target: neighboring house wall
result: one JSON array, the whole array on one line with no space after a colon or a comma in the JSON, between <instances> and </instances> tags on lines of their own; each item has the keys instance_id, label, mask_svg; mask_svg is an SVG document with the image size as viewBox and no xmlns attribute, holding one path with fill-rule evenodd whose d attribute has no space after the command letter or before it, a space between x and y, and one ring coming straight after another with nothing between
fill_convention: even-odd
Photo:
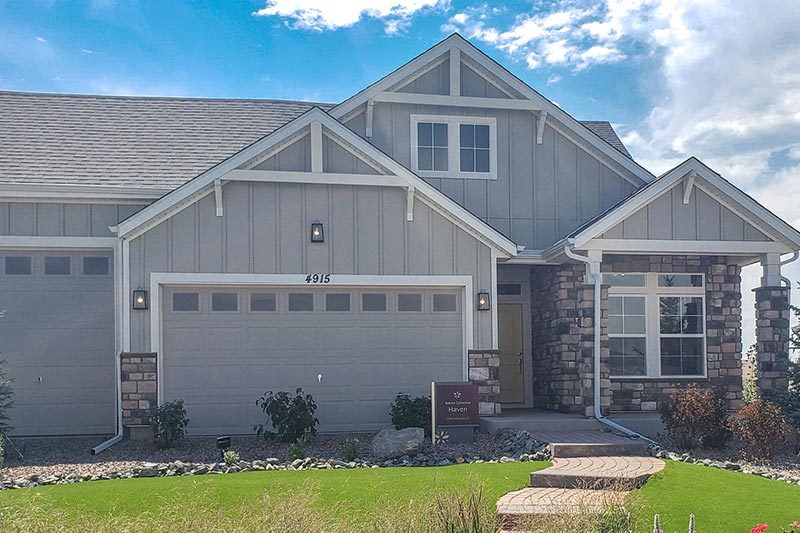
<instances>
[{"instance_id":1,"label":"neighboring house wall","mask_svg":"<svg viewBox=\"0 0 800 533\"><path fill-rule=\"evenodd\" d=\"M517 243L532 249L543 249L634 191L635 187L610 168L549 126L545 126L542 144L536 144L536 116L528 111L494 110L400 104L375 102L374 106L373 135L370 142L405 166L411 169L411 114L493 117L497 119L497 178L424 178L431 184ZM365 131L365 117L362 113L345 124L362 137ZM471 92L481 93L480 87Z\"/></svg>"},{"instance_id":2,"label":"neighboring house wall","mask_svg":"<svg viewBox=\"0 0 800 533\"><path fill-rule=\"evenodd\" d=\"M131 287L149 287L150 272L297 274L316 272L336 274L401 275L472 275L475 290L491 287L491 250L419 200L414 202L414 221L406 221L406 193L404 189L389 187L341 186L231 182L223 187L224 217L215 217L214 194L207 196L133 240L130 245ZM131 313L131 351L138 352L149 351L149 311L136 311ZM491 313L474 313L474 347L491 347ZM324 222L325 243L309 243L309 225L316 220Z\"/></svg>"},{"instance_id":3,"label":"neighboring house wall","mask_svg":"<svg viewBox=\"0 0 800 533\"><path fill-rule=\"evenodd\" d=\"M726 241L769 241L768 237L698 187L690 194L688 205L683 203L684 194L683 187L679 185L673 188L603 234L601 238L614 239L628 238L633 239L703 240Z\"/></svg>"},{"instance_id":4,"label":"neighboring house wall","mask_svg":"<svg viewBox=\"0 0 800 533\"><path fill-rule=\"evenodd\" d=\"M0 236L45 236L108 237L115 235L108 229L143 208L146 205L124 204L104 204L9 202L0 202Z\"/></svg>"}]
</instances>

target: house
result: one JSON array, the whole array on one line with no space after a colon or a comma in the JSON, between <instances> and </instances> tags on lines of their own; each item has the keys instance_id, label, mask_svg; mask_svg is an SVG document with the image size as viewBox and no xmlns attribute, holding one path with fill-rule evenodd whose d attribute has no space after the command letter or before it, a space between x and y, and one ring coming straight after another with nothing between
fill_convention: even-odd
<instances>
[{"instance_id":1,"label":"house","mask_svg":"<svg viewBox=\"0 0 800 533\"><path fill-rule=\"evenodd\" d=\"M781 278L782 255L800 250L800 233L694 157L656 177L631 157L608 122L579 122L456 34L339 104L276 101L0 93L0 310L0 350L17 389L13 420L17 435L123 434L146 426L149 408L165 400L184 399L194 434L247 434L263 417L253 402L266 390L303 390L315 396L322 431L375 430L389 425L388 406L397 393L426 394L432 381L473 381L479 384L481 415L492 416L520 406L591 416L654 410L670 390L692 384L723 389L729 409L742 405L740 268L756 262L764 268L757 298L758 377L762 388L786 387L787 288Z\"/></svg>"}]
</instances>

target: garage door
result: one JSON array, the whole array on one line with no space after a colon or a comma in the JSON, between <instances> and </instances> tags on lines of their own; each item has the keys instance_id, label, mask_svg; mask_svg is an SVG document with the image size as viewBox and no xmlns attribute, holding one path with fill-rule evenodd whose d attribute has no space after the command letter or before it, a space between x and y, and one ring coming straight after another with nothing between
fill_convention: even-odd
<instances>
[{"instance_id":1,"label":"garage door","mask_svg":"<svg viewBox=\"0 0 800 533\"><path fill-rule=\"evenodd\" d=\"M389 405L397 393L429 394L431 381L463 380L462 294L456 289L356 289L314 290L302 288L201 288L173 288L165 291L163 333L164 370L163 375L165 400L181 398L186 402L191 434L248 434L264 417L254 402L267 390L293 391L298 387L312 394L317 402L321 431L364 431L385 428L389 423Z\"/></svg>"},{"instance_id":2,"label":"garage door","mask_svg":"<svg viewBox=\"0 0 800 533\"><path fill-rule=\"evenodd\" d=\"M15 435L113 434L115 426L115 376L113 283L111 255L102 253L28 252L0 252L0 311L5 310L5 316L0 319L0 359L8 360L7 372L14 381L14 408L11 414Z\"/></svg>"}]
</instances>

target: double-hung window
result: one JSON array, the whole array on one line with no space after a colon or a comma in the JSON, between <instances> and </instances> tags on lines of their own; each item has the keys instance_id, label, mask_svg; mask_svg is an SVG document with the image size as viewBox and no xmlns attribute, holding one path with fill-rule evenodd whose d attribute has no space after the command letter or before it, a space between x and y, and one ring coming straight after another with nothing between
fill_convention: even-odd
<instances>
[{"instance_id":1,"label":"double-hung window","mask_svg":"<svg viewBox=\"0 0 800 533\"><path fill-rule=\"evenodd\" d=\"M608 314L609 364L612 377L701 377L705 375L705 300L703 274L694 274L635 273L631 274L605 274L602 281L609 286Z\"/></svg>"},{"instance_id":2,"label":"double-hung window","mask_svg":"<svg viewBox=\"0 0 800 533\"><path fill-rule=\"evenodd\" d=\"M451 116L429 115L411 115L411 155L412 169L420 175L426 177L442 177L488 179L497 178L497 168L496 119L488 117Z\"/></svg>"}]
</instances>

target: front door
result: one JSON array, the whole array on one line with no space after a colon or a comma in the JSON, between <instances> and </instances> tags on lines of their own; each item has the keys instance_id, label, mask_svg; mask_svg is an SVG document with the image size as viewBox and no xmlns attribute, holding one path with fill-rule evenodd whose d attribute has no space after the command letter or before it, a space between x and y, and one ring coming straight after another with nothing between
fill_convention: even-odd
<instances>
[{"instance_id":1,"label":"front door","mask_svg":"<svg viewBox=\"0 0 800 533\"><path fill-rule=\"evenodd\" d=\"M523 345L523 304L498 304L499 345L500 359L499 377L500 381L500 403L521 403L525 401L524 392Z\"/></svg>"}]
</instances>

